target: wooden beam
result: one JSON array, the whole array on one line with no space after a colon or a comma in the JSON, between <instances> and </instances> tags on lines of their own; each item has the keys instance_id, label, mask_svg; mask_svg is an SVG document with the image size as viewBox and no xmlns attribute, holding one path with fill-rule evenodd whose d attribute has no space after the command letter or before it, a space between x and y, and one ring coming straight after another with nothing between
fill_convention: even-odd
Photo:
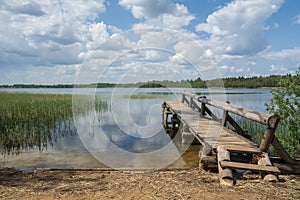
<instances>
[{"instance_id":1,"label":"wooden beam","mask_svg":"<svg viewBox=\"0 0 300 200\"><path fill-rule=\"evenodd\" d=\"M221 145L222 146L218 146L217 151L218 166L219 174L219 179L221 184L224 185L228 186L232 186L234 185L233 178L232 170L229 168L220 164L224 161L230 162L230 153L231 152L227 151L225 147Z\"/></svg>"},{"instance_id":2,"label":"wooden beam","mask_svg":"<svg viewBox=\"0 0 300 200\"><path fill-rule=\"evenodd\" d=\"M249 153L260 154L262 153L259 149L247 147L246 146L234 145L236 146L232 145L228 145L227 147L227 145L225 146L228 151L235 152L240 152Z\"/></svg>"},{"instance_id":3,"label":"wooden beam","mask_svg":"<svg viewBox=\"0 0 300 200\"><path fill-rule=\"evenodd\" d=\"M205 111L211 116L213 120L220 122L220 119L209 109L206 105L205 107Z\"/></svg>"},{"instance_id":4,"label":"wooden beam","mask_svg":"<svg viewBox=\"0 0 300 200\"><path fill-rule=\"evenodd\" d=\"M275 136L274 135L274 131L276 131L272 128L267 128L265 131L265 133L261 142L260 146L260 150L263 152L267 152L269 148L269 147L273 140Z\"/></svg>"},{"instance_id":5,"label":"wooden beam","mask_svg":"<svg viewBox=\"0 0 300 200\"><path fill-rule=\"evenodd\" d=\"M190 96L189 107L192 108L193 102L193 98L191 97Z\"/></svg>"},{"instance_id":6,"label":"wooden beam","mask_svg":"<svg viewBox=\"0 0 300 200\"><path fill-rule=\"evenodd\" d=\"M237 133L241 134L243 136L247 135L245 133L245 132L235 120L228 114L227 117L227 121L233 126Z\"/></svg>"},{"instance_id":7,"label":"wooden beam","mask_svg":"<svg viewBox=\"0 0 300 200\"><path fill-rule=\"evenodd\" d=\"M192 101L192 106L195 110L196 109L199 113L200 111L201 110L199 106L196 102Z\"/></svg>"},{"instance_id":8,"label":"wooden beam","mask_svg":"<svg viewBox=\"0 0 300 200\"><path fill-rule=\"evenodd\" d=\"M182 94L182 98L181 103L184 103L185 99L185 94Z\"/></svg>"},{"instance_id":9,"label":"wooden beam","mask_svg":"<svg viewBox=\"0 0 300 200\"><path fill-rule=\"evenodd\" d=\"M225 110L251 120L262 124L272 128L275 127L275 124L279 117L278 115L273 115L262 112L259 112L248 108L242 107L235 105L229 104L222 102L214 100L203 98L201 96L187 92L183 92L182 94L186 96L188 96L197 100L202 103L213 106L220 109Z\"/></svg>"},{"instance_id":10,"label":"wooden beam","mask_svg":"<svg viewBox=\"0 0 300 200\"><path fill-rule=\"evenodd\" d=\"M204 117L205 115L206 110L206 106L205 103L201 103L200 116Z\"/></svg>"},{"instance_id":11,"label":"wooden beam","mask_svg":"<svg viewBox=\"0 0 300 200\"><path fill-rule=\"evenodd\" d=\"M289 164L295 165L298 163L295 160L290 157L290 156L283 147L276 137L275 136L272 142L272 145L275 149L278 154L281 158L282 160Z\"/></svg>"},{"instance_id":12,"label":"wooden beam","mask_svg":"<svg viewBox=\"0 0 300 200\"><path fill-rule=\"evenodd\" d=\"M228 118L228 111L225 111L224 109L223 114L223 115L221 123L222 126L226 127L226 123Z\"/></svg>"},{"instance_id":13,"label":"wooden beam","mask_svg":"<svg viewBox=\"0 0 300 200\"><path fill-rule=\"evenodd\" d=\"M225 167L233 169L241 169L255 171L264 171L269 172L280 173L279 169L277 167L273 166L263 166L254 164L242 163L226 161L221 161L220 164L221 166L225 168Z\"/></svg>"}]
</instances>

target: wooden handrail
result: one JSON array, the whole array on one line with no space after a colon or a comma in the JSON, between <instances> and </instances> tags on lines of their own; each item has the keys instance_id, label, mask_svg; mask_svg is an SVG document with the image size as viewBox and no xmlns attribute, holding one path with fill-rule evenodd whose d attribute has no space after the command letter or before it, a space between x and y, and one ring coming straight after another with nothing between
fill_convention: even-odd
<instances>
[{"instance_id":1,"label":"wooden handrail","mask_svg":"<svg viewBox=\"0 0 300 200\"><path fill-rule=\"evenodd\" d=\"M185 96L187 96L196 100L202 103L221 109L225 111L230 112L243 117L250 120L255 121L259 123L267 126L271 128L276 128L277 125L280 119L279 115L274 114L270 114L262 112L260 112L247 108L235 105L230 104L215 100L211 100L199 95L193 94L189 92L182 92L183 98L184 100Z\"/></svg>"}]
</instances>

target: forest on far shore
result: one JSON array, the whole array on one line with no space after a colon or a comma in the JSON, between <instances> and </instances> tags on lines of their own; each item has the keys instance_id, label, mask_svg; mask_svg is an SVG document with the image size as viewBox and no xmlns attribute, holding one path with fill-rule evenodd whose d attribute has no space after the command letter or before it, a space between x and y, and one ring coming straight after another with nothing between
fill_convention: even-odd
<instances>
[{"instance_id":1,"label":"forest on far shore","mask_svg":"<svg viewBox=\"0 0 300 200\"><path fill-rule=\"evenodd\" d=\"M59 84L53 85L31 84L22 84L4 85L0 85L0 88L67 88L80 87L84 88L86 87L91 88L89 87L95 88L95 87L99 88L120 87L134 87L149 88L172 87L186 87L201 88L214 87L237 88L259 88L266 87L270 88L273 87L277 87L279 80L288 79L292 77L291 73L286 75L272 75L264 77L263 76L243 77L244 76L237 77L217 79L207 80L203 80L199 78L192 80L172 81L168 80L160 81L155 80L151 81L134 83L125 84L105 83L96 83L75 85L73 84Z\"/></svg>"}]
</instances>

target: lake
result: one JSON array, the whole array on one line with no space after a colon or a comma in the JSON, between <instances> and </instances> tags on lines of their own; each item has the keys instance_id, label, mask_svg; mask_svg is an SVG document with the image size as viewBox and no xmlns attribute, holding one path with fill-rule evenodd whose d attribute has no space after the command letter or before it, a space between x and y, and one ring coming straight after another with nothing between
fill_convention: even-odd
<instances>
[{"instance_id":1,"label":"lake","mask_svg":"<svg viewBox=\"0 0 300 200\"><path fill-rule=\"evenodd\" d=\"M156 169L163 168L190 168L197 167L199 146L197 145L185 145L175 139L171 139L162 126L162 109L161 104L167 100L181 100L180 92L185 90L181 88L103 88L91 89L79 88L74 90L72 89L0 89L0 91L29 93L64 94L84 94L89 100L95 96L108 103L108 109L100 111L89 110L84 114L75 112L68 128L68 132L60 136L51 138L42 149L32 148L23 149L17 154L6 154L1 149L0 163L0 167L12 167L27 171L31 171L37 168L101 168L105 167L118 168ZM265 111L265 103L269 102L271 96L270 89L186 89L188 91L207 96L207 98L223 101L229 101L230 103L254 109L260 111ZM81 104L75 95L73 97L73 108ZM60 134L58 129L56 134Z\"/></svg>"}]
</instances>

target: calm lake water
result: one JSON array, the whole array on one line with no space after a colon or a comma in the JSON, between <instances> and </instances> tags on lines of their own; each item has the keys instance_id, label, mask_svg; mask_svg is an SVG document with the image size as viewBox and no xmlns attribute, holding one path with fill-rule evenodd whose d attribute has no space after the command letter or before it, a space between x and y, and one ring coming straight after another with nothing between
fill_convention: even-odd
<instances>
[{"instance_id":1,"label":"calm lake water","mask_svg":"<svg viewBox=\"0 0 300 200\"><path fill-rule=\"evenodd\" d=\"M31 171L37 168L45 167L52 168L99 168L104 167L123 168L156 169L164 167L175 168L197 167L199 146L197 145L185 145L175 139L171 139L162 126L162 109L161 104L167 100L181 100L180 92L184 89L142 88L137 89L129 88L101 88L97 89L76 89L74 92L73 89L1 89L0 91L12 92L73 94L73 92L92 96L96 95L109 104L109 109L99 112L94 111L88 112L84 115L73 115L73 122L68 129L69 133L51 140L42 150L34 149L24 149L17 155L9 155L2 153L0 156L0 167L14 167L18 169ZM185 89L196 93L207 96L207 98L224 101L261 111L265 111L265 103L268 103L271 97L270 89L228 89L224 90L220 89ZM76 107L76 98L73 101Z\"/></svg>"}]
</instances>

